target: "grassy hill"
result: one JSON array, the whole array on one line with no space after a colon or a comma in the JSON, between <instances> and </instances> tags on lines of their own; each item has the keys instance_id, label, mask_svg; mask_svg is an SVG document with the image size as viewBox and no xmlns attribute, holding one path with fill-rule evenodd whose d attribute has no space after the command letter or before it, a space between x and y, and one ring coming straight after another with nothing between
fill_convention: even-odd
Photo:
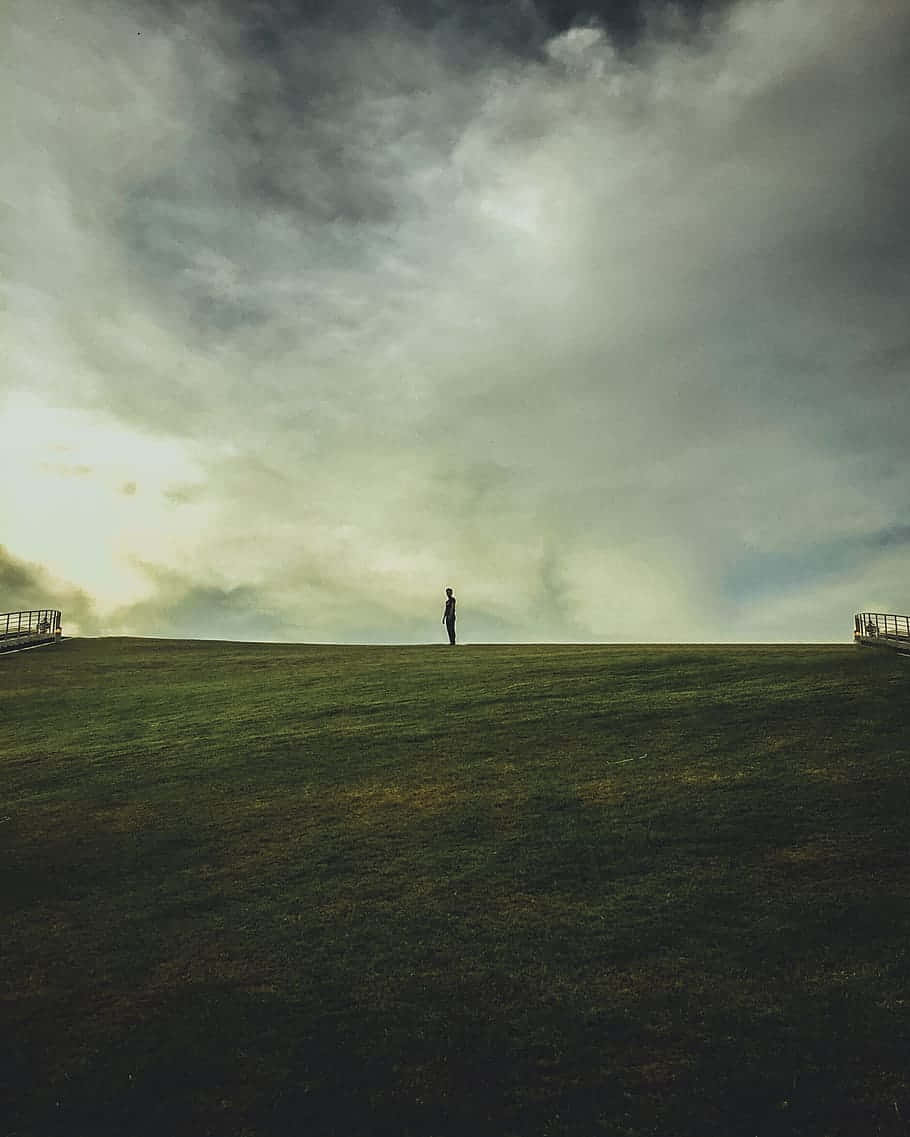
<instances>
[{"instance_id":1,"label":"grassy hill","mask_svg":"<svg viewBox=\"0 0 910 1137\"><path fill-rule=\"evenodd\" d=\"M0 660L2 1094L6 1097L6 1137L169 1135L357 1137L593 1137L740 1137L904 1135L910 1122L910 874L908 870L910 660L852 646L746 647L517 646L361 648L110 639L77 640Z\"/></svg>"}]
</instances>

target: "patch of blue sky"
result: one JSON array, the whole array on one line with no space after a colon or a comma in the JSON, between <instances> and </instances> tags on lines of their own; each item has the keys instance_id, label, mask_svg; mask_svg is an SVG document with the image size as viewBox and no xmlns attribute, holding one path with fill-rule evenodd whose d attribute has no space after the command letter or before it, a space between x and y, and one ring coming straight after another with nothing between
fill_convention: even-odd
<instances>
[{"instance_id":1,"label":"patch of blue sky","mask_svg":"<svg viewBox=\"0 0 910 1137\"><path fill-rule=\"evenodd\" d=\"M888 549L910 544L910 524L896 524L869 533L773 552L753 551L731 566L723 582L724 593L727 599L738 602L793 590L855 571L865 561Z\"/></svg>"}]
</instances>

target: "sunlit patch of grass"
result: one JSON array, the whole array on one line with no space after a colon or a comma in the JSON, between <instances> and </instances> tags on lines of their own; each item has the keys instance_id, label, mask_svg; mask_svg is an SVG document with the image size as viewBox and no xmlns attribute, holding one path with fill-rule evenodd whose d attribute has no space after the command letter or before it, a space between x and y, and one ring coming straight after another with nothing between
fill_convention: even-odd
<instances>
[{"instance_id":1,"label":"sunlit patch of grass","mask_svg":"<svg viewBox=\"0 0 910 1137\"><path fill-rule=\"evenodd\" d=\"M466 792L455 787L451 782L413 785L389 784L383 781L367 781L337 793L336 800L354 818L369 815L374 818L383 816L383 810L398 814L403 810L418 815L444 812L463 804L467 799Z\"/></svg>"},{"instance_id":2,"label":"sunlit patch of grass","mask_svg":"<svg viewBox=\"0 0 910 1137\"><path fill-rule=\"evenodd\" d=\"M578 789L579 800L584 804L590 806L615 806L623 800L624 791L619 779L615 777L601 778L584 783Z\"/></svg>"}]
</instances>

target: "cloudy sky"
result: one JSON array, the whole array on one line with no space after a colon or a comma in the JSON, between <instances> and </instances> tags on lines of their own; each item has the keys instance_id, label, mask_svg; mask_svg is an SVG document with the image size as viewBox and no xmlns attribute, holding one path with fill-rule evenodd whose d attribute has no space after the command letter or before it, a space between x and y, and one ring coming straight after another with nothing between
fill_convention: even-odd
<instances>
[{"instance_id":1,"label":"cloudy sky","mask_svg":"<svg viewBox=\"0 0 910 1137\"><path fill-rule=\"evenodd\" d=\"M0 0L0 609L61 605L67 632L337 642L441 642L443 588L456 589L463 641L848 640L854 610L910 611L910 8L904 0L751 0L680 5L529 0L235 0Z\"/></svg>"}]
</instances>

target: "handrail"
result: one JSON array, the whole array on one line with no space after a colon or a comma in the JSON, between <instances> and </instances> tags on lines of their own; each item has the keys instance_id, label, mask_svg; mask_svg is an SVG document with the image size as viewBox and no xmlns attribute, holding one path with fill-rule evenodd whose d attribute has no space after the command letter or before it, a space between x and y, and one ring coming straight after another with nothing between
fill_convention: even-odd
<instances>
[{"instance_id":1,"label":"handrail","mask_svg":"<svg viewBox=\"0 0 910 1137\"><path fill-rule=\"evenodd\" d=\"M60 610L44 608L36 610L25 610L0 613L0 650L7 650L36 643L52 642L62 635L62 614Z\"/></svg>"},{"instance_id":2,"label":"handrail","mask_svg":"<svg viewBox=\"0 0 910 1137\"><path fill-rule=\"evenodd\" d=\"M883 638L910 642L910 616L890 613L861 612L854 614L854 639L865 640Z\"/></svg>"}]
</instances>

